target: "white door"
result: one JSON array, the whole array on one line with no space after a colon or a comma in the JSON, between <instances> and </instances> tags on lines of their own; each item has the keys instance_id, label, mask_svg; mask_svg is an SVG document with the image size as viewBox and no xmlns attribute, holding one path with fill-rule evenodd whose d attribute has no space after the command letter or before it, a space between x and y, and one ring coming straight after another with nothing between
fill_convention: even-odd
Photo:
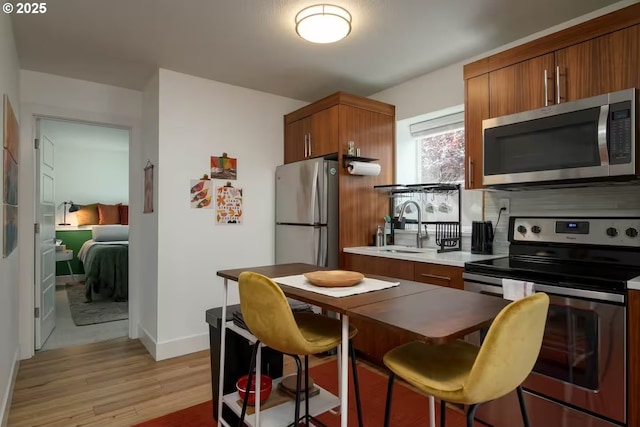
<instances>
[{"instance_id":1,"label":"white door","mask_svg":"<svg viewBox=\"0 0 640 427\"><path fill-rule=\"evenodd\" d=\"M39 146L36 151L38 160L37 165L37 171L38 181L36 185L36 219L37 223L35 238L35 307L36 311L35 328L35 350L40 349L55 327L55 217L54 180L54 144L41 129L41 121L37 120L37 131Z\"/></svg>"}]
</instances>

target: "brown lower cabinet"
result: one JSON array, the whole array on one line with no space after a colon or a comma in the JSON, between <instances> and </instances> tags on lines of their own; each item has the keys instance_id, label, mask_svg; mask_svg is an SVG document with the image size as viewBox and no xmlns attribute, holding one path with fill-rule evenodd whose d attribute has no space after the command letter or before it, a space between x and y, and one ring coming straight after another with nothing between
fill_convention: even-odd
<instances>
[{"instance_id":1,"label":"brown lower cabinet","mask_svg":"<svg viewBox=\"0 0 640 427\"><path fill-rule=\"evenodd\" d=\"M366 274L372 274L442 286L452 287L462 289L463 285L462 273L464 268L458 267L363 255L344 253L344 269L356 271ZM354 339L354 345L359 354L368 360L381 366L384 354L393 348L414 340L411 335L401 333L396 330L388 329L361 319L350 319L351 323L358 328L358 333Z\"/></svg>"}]
</instances>

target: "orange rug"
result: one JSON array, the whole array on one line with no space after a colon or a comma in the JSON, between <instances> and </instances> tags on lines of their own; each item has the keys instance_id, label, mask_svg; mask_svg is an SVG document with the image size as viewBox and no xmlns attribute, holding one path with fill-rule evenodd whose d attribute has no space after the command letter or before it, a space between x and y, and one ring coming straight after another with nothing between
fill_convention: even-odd
<instances>
[{"instance_id":1,"label":"orange rug","mask_svg":"<svg viewBox=\"0 0 640 427\"><path fill-rule=\"evenodd\" d=\"M387 384L387 377L359 365L358 370L365 427L379 427L383 426ZM391 427L423 426L427 427L429 423L428 418L428 398L415 392L396 380L393 393ZM139 424L133 427L216 427L212 415L212 400L204 403ZM337 362L332 361L310 369L310 374L318 384L327 390L337 395L338 384L337 377ZM465 427L466 423L464 415L452 409L447 409L447 427ZM349 398L349 426L358 426L354 392L350 383ZM340 417L328 412L317 417L329 427L340 427ZM439 404L436 402L436 422L439 427ZM474 427L483 427L484 423L476 422Z\"/></svg>"}]
</instances>

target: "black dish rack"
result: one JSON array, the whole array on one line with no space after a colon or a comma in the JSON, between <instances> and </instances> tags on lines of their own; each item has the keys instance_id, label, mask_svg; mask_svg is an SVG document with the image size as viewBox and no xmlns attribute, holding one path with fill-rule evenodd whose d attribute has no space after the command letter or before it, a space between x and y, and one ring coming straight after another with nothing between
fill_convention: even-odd
<instances>
[{"instance_id":1,"label":"black dish rack","mask_svg":"<svg viewBox=\"0 0 640 427\"><path fill-rule=\"evenodd\" d=\"M387 185L380 185L374 186L374 189L387 192L390 198L390 211L393 212L394 206L394 198L399 195L417 193L448 193L456 192L458 203L458 221L422 221L419 227L431 225L435 225L435 241L438 247L437 253L457 251L461 251L461 218L462 214L461 193L461 184L427 183L429 184L421 184L401 185L397 184ZM405 223L412 223L408 221Z\"/></svg>"}]
</instances>

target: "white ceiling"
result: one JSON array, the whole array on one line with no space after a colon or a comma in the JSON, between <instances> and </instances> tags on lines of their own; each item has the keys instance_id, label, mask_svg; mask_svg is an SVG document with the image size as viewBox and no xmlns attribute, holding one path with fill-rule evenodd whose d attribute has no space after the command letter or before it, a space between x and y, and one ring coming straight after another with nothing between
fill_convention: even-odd
<instances>
[{"instance_id":1,"label":"white ceiling","mask_svg":"<svg viewBox=\"0 0 640 427\"><path fill-rule=\"evenodd\" d=\"M315 45L298 38L294 28L294 16L303 7L316 4L318 0L55 0L47 2L47 13L40 15L12 15L15 36L21 68L140 90L155 70L160 67L231 84L307 101L312 101L339 90L367 96L444 66L464 60L536 32L614 3L616 0L332 0L328 2L345 7L353 15L353 30L345 40L331 45Z\"/></svg>"},{"instance_id":2,"label":"white ceiling","mask_svg":"<svg viewBox=\"0 0 640 427\"><path fill-rule=\"evenodd\" d=\"M56 120L43 120L43 126L46 130L48 136L55 142L56 146L63 145L72 148L88 148L103 151L129 151L129 131L125 129L66 121Z\"/></svg>"}]
</instances>

